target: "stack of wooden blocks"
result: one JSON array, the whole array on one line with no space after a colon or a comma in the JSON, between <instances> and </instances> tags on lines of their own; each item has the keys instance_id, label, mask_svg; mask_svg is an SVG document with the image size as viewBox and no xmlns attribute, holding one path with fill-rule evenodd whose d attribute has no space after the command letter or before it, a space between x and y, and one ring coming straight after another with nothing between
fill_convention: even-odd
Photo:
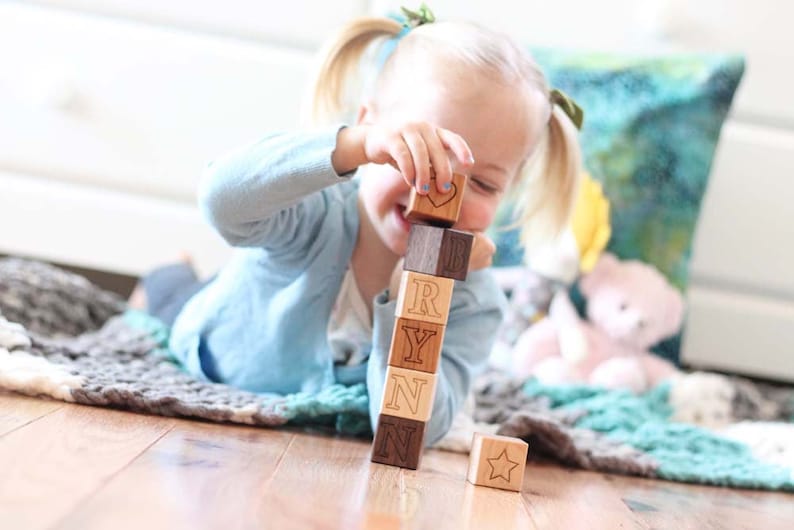
<instances>
[{"instance_id":1,"label":"stack of wooden blocks","mask_svg":"<svg viewBox=\"0 0 794 530\"><path fill-rule=\"evenodd\" d=\"M457 222L466 182L465 175L454 174L450 191L443 194L437 191L435 180L431 181L429 194L422 196L413 191L404 217L412 222L398 295L394 327L381 409L373 445L372 461L417 470L421 456L426 425L430 418L434 400L438 368L455 279L466 280L474 234L449 228Z\"/></svg>"},{"instance_id":2,"label":"stack of wooden blocks","mask_svg":"<svg viewBox=\"0 0 794 530\"><path fill-rule=\"evenodd\" d=\"M450 229L457 221L466 184L465 175L454 174L450 191L439 193L433 180L428 195L422 196L413 191L404 217L412 222L397 301L396 314L382 403L372 451L371 461L412 469L418 468L422 451L426 426L432 412L440 358L455 280L466 280L474 237L471 233ZM519 491L523 478L528 446L520 439L476 433L473 438L468 477L473 484Z\"/></svg>"}]
</instances>

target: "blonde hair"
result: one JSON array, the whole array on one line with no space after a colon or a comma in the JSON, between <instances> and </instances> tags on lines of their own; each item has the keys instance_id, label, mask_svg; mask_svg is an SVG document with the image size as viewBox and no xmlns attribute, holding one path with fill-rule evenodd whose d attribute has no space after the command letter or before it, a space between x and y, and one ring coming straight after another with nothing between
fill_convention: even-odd
<instances>
[{"instance_id":1,"label":"blonde hair","mask_svg":"<svg viewBox=\"0 0 794 530\"><path fill-rule=\"evenodd\" d=\"M537 90L548 102L550 90L545 76L529 54L517 46L509 37L466 22L436 22L419 26L400 39L383 64L377 64L378 52L383 50L385 44L403 31L402 24L390 18L363 17L348 23L325 45L313 85L311 104L313 122L329 123L335 120L352 118L351 112L368 96L368 89L376 99L387 93L393 78L403 72L410 72L417 60L438 59L434 65L453 75L461 71L461 66L471 68L512 86L522 81L530 90ZM559 107L549 103L549 120L535 148L511 186L511 192L517 199L514 227L521 227L520 241L528 249L557 236L568 226L576 196L581 170L581 158L576 127ZM366 79L367 70L374 73L374 79Z\"/></svg>"}]
</instances>

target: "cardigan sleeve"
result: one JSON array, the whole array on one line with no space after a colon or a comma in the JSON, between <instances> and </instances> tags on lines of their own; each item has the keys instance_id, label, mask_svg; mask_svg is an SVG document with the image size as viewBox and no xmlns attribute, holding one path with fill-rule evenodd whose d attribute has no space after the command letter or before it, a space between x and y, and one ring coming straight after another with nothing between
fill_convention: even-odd
<instances>
[{"instance_id":1,"label":"cardigan sleeve","mask_svg":"<svg viewBox=\"0 0 794 530\"><path fill-rule=\"evenodd\" d=\"M339 126L321 131L274 134L226 154L208 165L201 179L198 196L199 207L204 217L230 245L240 247L262 247L266 249L288 251L290 247L303 248L312 237L311 227L319 224L327 208L328 197L318 192L334 184L349 180L355 172L340 176L333 169L331 159Z\"/></svg>"}]
</instances>

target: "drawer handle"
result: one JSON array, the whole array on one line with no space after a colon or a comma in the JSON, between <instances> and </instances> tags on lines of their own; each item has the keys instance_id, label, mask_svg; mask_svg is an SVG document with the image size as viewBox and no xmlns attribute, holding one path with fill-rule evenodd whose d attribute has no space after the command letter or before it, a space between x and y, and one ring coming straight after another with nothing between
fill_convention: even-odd
<instances>
[{"instance_id":1,"label":"drawer handle","mask_svg":"<svg viewBox=\"0 0 794 530\"><path fill-rule=\"evenodd\" d=\"M44 109L54 110L64 114L75 116L83 115L87 109L87 101L85 97L74 83L66 79L58 81L54 80L42 83L32 92L31 97L37 106Z\"/></svg>"}]
</instances>

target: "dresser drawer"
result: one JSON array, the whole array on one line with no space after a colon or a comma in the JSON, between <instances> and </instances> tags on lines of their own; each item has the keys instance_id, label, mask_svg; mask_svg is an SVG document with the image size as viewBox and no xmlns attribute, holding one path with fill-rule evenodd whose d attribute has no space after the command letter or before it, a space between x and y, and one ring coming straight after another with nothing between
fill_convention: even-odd
<instances>
[{"instance_id":1,"label":"dresser drawer","mask_svg":"<svg viewBox=\"0 0 794 530\"><path fill-rule=\"evenodd\" d=\"M44 179L0 170L0 254L20 255L104 271L140 276L158 266L173 262L182 251L189 253L200 273L205 276L215 273L231 253L231 249L203 219L195 205L103 189L93 186Z\"/></svg>"},{"instance_id":2,"label":"dresser drawer","mask_svg":"<svg viewBox=\"0 0 794 530\"><path fill-rule=\"evenodd\" d=\"M777 380L794 382L794 356L792 350L794 343L794 304L789 300L777 299L726 290L692 286L688 293L688 316L681 356L683 362L695 368L735 372Z\"/></svg>"},{"instance_id":3,"label":"dresser drawer","mask_svg":"<svg viewBox=\"0 0 794 530\"><path fill-rule=\"evenodd\" d=\"M691 279L694 284L735 286L794 300L794 179L794 133L788 130L753 126L730 121L724 127L697 227L693 248L691 267Z\"/></svg>"},{"instance_id":4,"label":"dresser drawer","mask_svg":"<svg viewBox=\"0 0 794 530\"><path fill-rule=\"evenodd\" d=\"M279 2L271 0L226 0L222 2L187 0L36 0L36 4L45 4L57 7L128 18L155 24L277 42L313 49L340 26L354 17L363 14L367 0L291 0L287 2Z\"/></svg>"},{"instance_id":5,"label":"dresser drawer","mask_svg":"<svg viewBox=\"0 0 794 530\"><path fill-rule=\"evenodd\" d=\"M225 150L271 131L296 125L302 93L312 55L305 51L284 49L63 11L18 4L0 4L0 168L114 189L193 201L196 181L205 163Z\"/></svg>"}]
</instances>

